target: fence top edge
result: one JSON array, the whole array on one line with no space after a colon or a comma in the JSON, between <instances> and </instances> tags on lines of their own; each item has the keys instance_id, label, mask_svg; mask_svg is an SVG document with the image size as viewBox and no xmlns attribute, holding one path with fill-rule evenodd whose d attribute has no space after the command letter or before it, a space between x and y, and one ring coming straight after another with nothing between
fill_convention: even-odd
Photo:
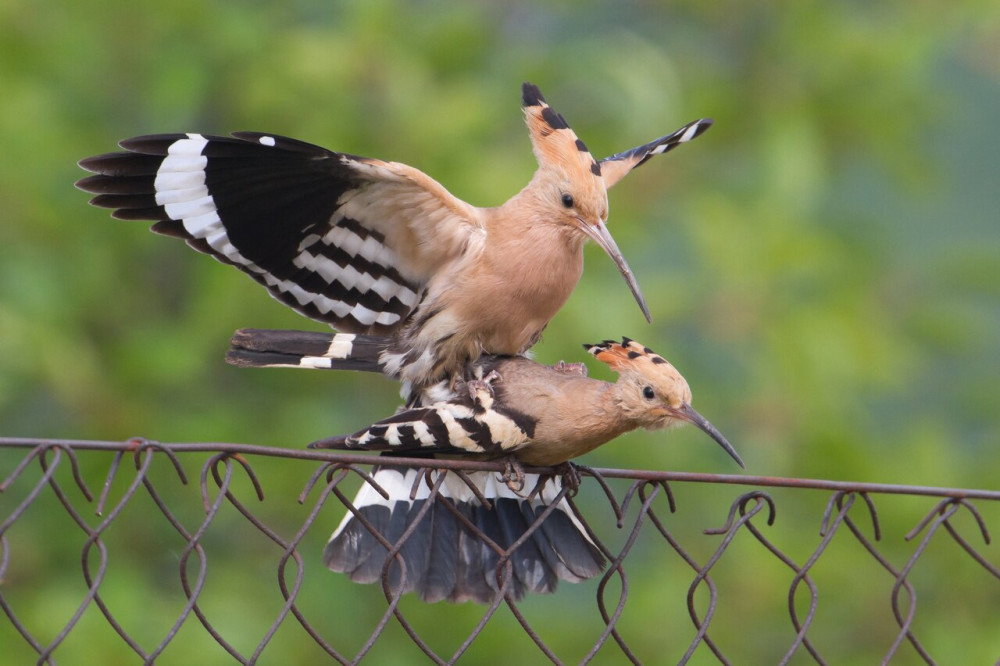
<instances>
[{"instance_id":1,"label":"fence top edge","mask_svg":"<svg viewBox=\"0 0 1000 666\"><path fill-rule=\"evenodd\" d=\"M653 482L692 482L755 486L796 488L856 493L897 494L1000 501L1000 490L962 488L767 476L628 469L583 467L581 471L585 475L597 475L607 478L620 478ZM222 442L191 442L165 443L138 437L123 441L0 437L0 448L60 448L72 450L136 451L145 447L168 450L174 453L222 453L307 460L330 463L372 465L385 462L384 458L367 453L351 453ZM504 463L453 459L436 459L392 456L393 466L504 472ZM525 472L546 474L559 473L556 469L548 467L525 467Z\"/></svg>"}]
</instances>

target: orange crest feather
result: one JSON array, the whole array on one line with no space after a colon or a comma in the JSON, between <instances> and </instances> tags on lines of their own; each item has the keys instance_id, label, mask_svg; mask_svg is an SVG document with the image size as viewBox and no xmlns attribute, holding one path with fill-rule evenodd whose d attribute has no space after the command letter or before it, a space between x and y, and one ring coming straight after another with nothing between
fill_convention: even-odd
<instances>
[{"instance_id":1,"label":"orange crest feather","mask_svg":"<svg viewBox=\"0 0 1000 666\"><path fill-rule=\"evenodd\" d=\"M627 337L623 337L621 343L610 340L606 340L594 345L584 345L585 349L600 361L604 363L617 372L627 369L634 369L641 363L648 363L656 365L670 364L668 362L649 348Z\"/></svg>"},{"instance_id":2,"label":"orange crest feather","mask_svg":"<svg viewBox=\"0 0 1000 666\"><path fill-rule=\"evenodd\" d=\"M573 178L601 177L601 167L562 116L548 105L537 86L525 82L522 87L522 106L536 157L541 167L557 167L567 171L569 176Z\"/></svg>"}]
</instances>

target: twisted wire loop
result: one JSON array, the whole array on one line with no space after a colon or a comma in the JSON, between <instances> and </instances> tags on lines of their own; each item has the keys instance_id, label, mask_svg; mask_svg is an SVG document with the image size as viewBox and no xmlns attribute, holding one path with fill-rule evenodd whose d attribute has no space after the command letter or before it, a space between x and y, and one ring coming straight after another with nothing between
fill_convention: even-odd
<instances>
[{"instance_id":1,"label":"twisted wire loop","mask_svg":"<svg viewBox=\"0 0 1000 666\"><path fill-rule=\"evenodd\" d=\"M839 564L829 549L834 540L855 543L876 569L891 576L883 665L908 650L924 663L934 664L933 648L917 638L917 565L929 559L932 540L955 544L948 567L965 562L1000 591L1000 566L985 551L991 542L986 516L974 500L994 511L1000 507L1000 491L577 467L584 486L563 485L520 536L506 546L484 532L442 492L446 482L464 484L483 506L491 506L470 473L503 471L499 463L393 458L393 466L419 468L409 499L426 498L397 538L387 539L351 501L360 483L387 499L388 495L371 474L374 457L224 443L166 444L135 438L124 442L0 439L0 606L10 625L0 624L0 641L19 640L41 665L72 658L66 642L86 616L99 617L142 663L151 664L198 626L238 664L257 664L279 632L300 630L299 637L343 665L364 661L395 626L418 653L437 664L452 664L468 654L499 613L508 614L542 657L553 663L602 661L611 653L634 664L662 661L660 654L642 654L624 621L631 591L647 572L628 568L631 555L650 541L662 539L693 574L686 594L690 639L677 663L688 664L697 652L723 665L757 660L722 640L734 632L721 624L731 583L718 565L740 568L746 546L790 573L785 603L790 626L774 628L782 665L804 658L825 666L838 648L815 629L821 606L817 572ZM525 610L531 598L517 601L513 558L562 502L609 564L592 584L602 628L593 636L574 636L578 653L571 657L543 636L542 620L529 621ZM476 622L455 634L451 647L441 648L415 625L404 596L409 574L402 551L433 509L449 511L471 539L495 556L490 584L495 594ZM106 599L111 561L108 530L139 497L149 498L148 520L159 514L183 545L177 552L177 577L184 604L157 641L142 641L129 631ZM332 640L304 599L307 563L313 568L316 532L328 535L329 515L339 517L347 510L385 550L377 585L385 601L372 630L348 645ZM242 540L255 533L272 546L281 606L252 646L238 648L224 618L213 616L206 602L210 547L223 515L234 514L242 521L224 538ZM33 505L64 512L83 536L80 560L84 588L67 620L46 614L51 626L38 626L37 615L19 609L24 596L13 566L21 555L15 525L34 521ZM301 524L264 519L265 485L254 465L267 458L290 459L302 472L302 490L295 500L304 510ZM754 488L733 498L722 526L680 537L680 526L668 529L668 515L693 514L701 521L709 520L698 505L681 506L673 488L683 482L702 489L740 483ZM829 492L814 546L805 558L797 562L787 551L812 541L801 529L783 537L779 519L778 492L790 493L796 503L807 492ZM874 495L938 499L903 539L885 541ZM177 506L184 495L197 497L201 515L185 524ZM851 604L850 590L824 592L823 605ZM612 510L606 522L578 503L585 494L589 505L604 503ZM87 480L104 461L106 471L96 499ZM187 472L193 460L199 466L196 491ZM527 499L541 496L540 485L522 491ZM225 559L211 569L237 567L242 563ZM684 618L672 616L673 630L684 631ZM441 606L421 605L420 615L426 616ZM682 582L684 570L669 566L671 575ZM274 583L256 577L259 593ZM919 614L933 617L934 609L925 602ZM551 477L567 470L532 469ZM78 506L91 506L96 520ZM250 487L248 500L236 488Z\"/></svg>"}]
</instances>

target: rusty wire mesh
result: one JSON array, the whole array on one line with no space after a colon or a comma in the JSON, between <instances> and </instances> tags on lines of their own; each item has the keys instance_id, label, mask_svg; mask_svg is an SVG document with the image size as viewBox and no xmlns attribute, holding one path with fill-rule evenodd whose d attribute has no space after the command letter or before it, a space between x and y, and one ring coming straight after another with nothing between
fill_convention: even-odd
<instances>
[{"instance_id":1,"label":"rusty wire mesh","mask_svg":"<svg viewBox=\"0 0 1000 666\"><path fill-rule=\"evenodd\" d=\"M752 657L755 663L825 663L844 654L837 642L880 624L876 648L883 663L933 663L951 650L934 625L955 609L940 600L942 588L963 599L979 596L1000 605L1000 566L981 552L990 542L986 516L996 519L1000 491L995 491L632 470L587 469L577 497L562 492L611 564L588 590L597 592L594 633L574 632L575 653L564 654L544 626L552 611L530 622L523 609L541 596L515 603L503 583L511 574L508 554L498 547L500 592L490 607L462 615L443 646L424 633L457 607L446 604L427 605L393 596L384 577L382 587L350 585L315 562L315 551L350 504L354 487L370 481L368 456L231 444L162 444L140 439L124 442L0 439L0 605L9 623L0 633L7 652L15 643L39 663L83 663L80 651L101 623L134 661L148 663L179 654L178 643L212 640L219 656L202 661L293 663L275 644L275 635L312 648L311 664L324 655L343 664L376 659L377 647L395 627L415 655L446 664L471 655L490 625L503 622L530 641L532 660L592 662L731 663L734 638L754 625L746 610L726 615L726 605L746 605L746 599L721 592L733 575L752 582L762 554L786 574L785 626L768 629L771 657ZM118 549L157 550L136 532L113 539L124 510L141 502L140 517L154 531L171 528L177 535L171 557L174 573L162 572L154 586L180 587L181 602L155 633L130 631L135 622L116 609L105 581L114 574ZM213 615L207 587L251 605L274 587L274 577L251 575L252 589L221 589L211 583L239 568L244 558L208 555L223 542L239 554L252 537L263 535L269 543L281 603L270 624L251 640L227 634L227 618ZM51 519L54 513L66 514L84 542L75 564L56 558L57 584L73 600L56 613L25 617L25 599L33 590L20 574L46 558L43 545L19 542L18 523ZM633 596L650 596L649 581L633 576L630 558L639 539L665 544L690 570L671 564L670 579L686 590L685 613L641 619L657 633L642 635L623 619ZM880 608L848 612L861 626L820 630L822 610L861 598L863 590L839 584L821 589L818 563L833 560L849 582L860 551L885 582ZM722 489L737 483L754 489L727 495L728 513L698 535L683 537L667 523L678 508L676 486ZM355 595L358 609L379 606L373 630L344 642L308 595L335 585L339 595ZM292 463L303 511L288 521L267 512L259 471L276 459ZM809 534L797 529L781 547L771 530L778 506L774 494L790 488L789 511L802 509L802 494L824 492L825 507ZM883 540L879 508L889 494L921 502L912 530L890 544ZM395 462L461 475L470 470L502 470L499 464L399 459ZM980 653L1000 657L1000 637L993 614L979 625ZM564 587L546 600L566 595L576 605L582 584ZM839 537L858 547L851 557L831 546ZM200 512L177 508L183 496L199 498ZM656 642L679 634L687 637L670 651ZM584 501L611 509L598 515L580 508ZM433 498L444 474L429 474ZM918 566L933 558L929 576L918 577ZM191 458L201 458L196 482L191 473ZM219 528L225 510L239 519ZM918 616L930 618L920 625L930 637L918 638ZM918 608L918 586L931 600ZM842 623L845 616L835 612L826 617ZM753 653L740 649L737 663ZM165 592L151 588L150 600ZM323 506L333 496L338 506Z\"/></svg>"}]
</instances>

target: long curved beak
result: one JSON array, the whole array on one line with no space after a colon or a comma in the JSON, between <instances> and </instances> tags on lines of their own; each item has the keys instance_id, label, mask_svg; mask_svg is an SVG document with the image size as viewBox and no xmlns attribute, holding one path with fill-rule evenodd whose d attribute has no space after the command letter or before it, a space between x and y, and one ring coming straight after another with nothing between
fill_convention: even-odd
<instances>
[{"instance_id":1,"label":"long curved beak","mask_svg":"<svg viewBox=\"0 0 1000 666\"><path fill-rule=\"evenodd\" d=\"M720 432L706 419L687 403L682 403L681 407L675 410L671 410L677 418L692 424L707 434L714 440L739 464L742 469L747 468L741 458L734 448Z\"/></svg>"},{"instance_id":2,"label":"long curved beak","mask_svg":"<svg viewBox=\"0 0 1000 666\"><path fill-rule=\"evenodd\" d=\"M651 316L640 288L635 277L614 240L603 221L599 220L596 225L591 225L578 216L579 227L584 233L601 247L613 261L627 283L647 322L651 322Z\"/></svg>"}]
</instances>

